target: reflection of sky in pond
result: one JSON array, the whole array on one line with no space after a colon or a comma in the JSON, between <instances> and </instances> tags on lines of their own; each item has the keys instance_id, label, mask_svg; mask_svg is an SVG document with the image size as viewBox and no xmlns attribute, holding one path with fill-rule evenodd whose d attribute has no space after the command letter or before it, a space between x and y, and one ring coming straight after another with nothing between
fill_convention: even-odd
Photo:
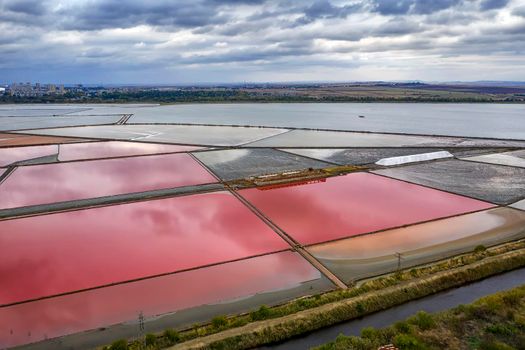
<instances>
[{"instance_id":1,"label":"reflection of sky in pond","mask_svg":"<svg viewBox=\"0 0 525 350\"><path fill-rule=\"evenodd\" d=\"M290 127L404 133L506 138L525 140L525 126L523 122L524 106L519 104L433 103L249 103L233 104L195 104L160 106L137 108L129 122L169 122L238 125L248 125ZM494 121L494 115L498 116L497 124ZM359 118L360 114L366 118Z\"/></svg>"},{"instance_id":2,"label":"reflection of sky in pond","mask_svg":"<svg viewBox=\"0 0 525 350\"><path fill-rule=\"evenodd\" d=\"M171 154L115 159L39 165L19 167L0 185L0 208L9 208L87 198L91 198L112 195L217 182L214 178L188 154Z\"/></svg>"},{"instance_id":3,"label":"reflection of sky in pond","mask_svg":"<svg viewBox=\"0 0 525 350\"><path fill-rule=\"evenodd\" d=\"M9 303L127 280L206 265L285 249L289 246L253 213L232 195L225 192L205 194L142 202L4 221L0 221L0 255L2 259L0 278L0 304Z\"/></svg>"},{"instance_id":4,"label":"reflection of sky in pond","mask_svg":"<svg viewBox=\"0 0 525 350\"><path fill-rule=\"evenodd\" d=\"M288 251L186 272L109 287L2 308L0 308L0 347L10 346L100 327L136 319L141 310L146 318L165 313L207 304L212 304L241 299L255 294L293 288L304 282L321 278L321 274L296 253ZM28 340L28 331L31 336Z\"/></svg>"},{"instance_id":5,"label":"reflection of sky in pond","mask_svg":"<svg viewBox=\"0 0 525 350\"><path fill-rule=\"evenodd\" d=\"M484 202L432 189L366 173L355 173L344 176L328 178L326 182L267 190L252 189L242 190L239 193L253 204L282 229L299 242L305 244L312 244L374 231L488 208L493 205Z\"/></svg>"}]
</instances>

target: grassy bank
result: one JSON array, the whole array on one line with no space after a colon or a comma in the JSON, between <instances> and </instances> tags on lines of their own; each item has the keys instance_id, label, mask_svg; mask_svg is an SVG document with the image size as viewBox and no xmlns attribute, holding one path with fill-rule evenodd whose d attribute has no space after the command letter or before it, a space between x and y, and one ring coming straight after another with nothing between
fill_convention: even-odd
<instances>
[{"instance_id":1,"label":"grassy bank","mask_svg":"<svg viewBox=\"0 0 525 350\"><path fill-rule=\"evenodd\" d=\"M180 332L169 330L162 334L148 335L147 347L145 339L133 341L124 347L127 341L121 341L109 348L150 349L160 349L175 345L182 349L189 347L209 349L244 349L286 339L290 337L384 309L443 290L455 287L493 275L525 266L525 242L520 241L491 248L486 250L480 247L476 251L429 265L402 271L394 274L366 281L355 287L300 299L272 308L263 306L252 313L230 317L217 317L210 324L199 326Z\"/></svg>"},{"instance_id":2,"label":"grassy bank","mask_svg":"<svg viewBox=\"0 0 525 350\"><path fill-rule=\"evenodd\" d=\"M507 350L525 348L525 285L508 291L497 293L483 298L469 305L462 305L448 311L435 314L420 312L404 321L400 321L387 328L377 330L373 328L362 329L360 337L339 335L335 341L316 348L316 350L336 350L351 349L374 350L383 345L393 344L400 349L419 349L423 350L454 349Z\"/></svg>"}]
</instances>

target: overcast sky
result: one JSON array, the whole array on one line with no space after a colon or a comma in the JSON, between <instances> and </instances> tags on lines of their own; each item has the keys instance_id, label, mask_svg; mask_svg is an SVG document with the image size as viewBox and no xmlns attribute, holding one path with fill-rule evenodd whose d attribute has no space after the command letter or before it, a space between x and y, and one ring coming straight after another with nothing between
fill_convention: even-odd
<instances>
[{"instance_id":1,"label":"overcast sky","mask_svg":"<svg viewBox=\"0 0 525 350\"><path fill-rule=\"evenodd\" d=\"M184 83L217 82L411 80L441 81L464 80L525 80L525 0L318 0L314 1L268 0L171 0L87 0L83 1L37 0L0 0L0 82L20 81L70 83Z\"/></svg>"}]
</instances>

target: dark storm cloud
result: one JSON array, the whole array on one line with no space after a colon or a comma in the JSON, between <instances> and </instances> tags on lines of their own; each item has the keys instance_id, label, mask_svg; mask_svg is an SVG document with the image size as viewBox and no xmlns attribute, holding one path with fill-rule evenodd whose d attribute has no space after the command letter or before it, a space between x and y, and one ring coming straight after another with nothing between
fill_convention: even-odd
<instances>
[{"instance_id":1,"label":"dark storm cloud","mask_svg":"<svg viewBox=\"0 0 525 350\"><path fill-rule=\"evenodd\" d=\"M217 14L218 8L225 5L245 3L247 1L231 0L226 2L214 0L189 2L185 3L170 1L136 1L107 0L105 1L85 2L79 7L75 6L61 11L61 15L66 19L63 24L64 29L91 30L114 28L127 28L142 25L182 27L189 28L204 26L210 24L224 23L228 18Z\"/></svg>"},{"instance_id":2,"label":"dark storm cloud","mask_svg":"<svg viewBox=\"0 0 525 350\"><path fill-rule=\"evenodd\" d=\"M482 2L481 0L480 8L485 11L488 10L499 9L504 7L508 4L509 0L483 0Z\"/></svg>"},{"instance_id":3,"label":"dark storm cloud","mask_svg":"<svg viewBox=\"0 0 525 350\"><path fill-rule=\"evenodd\" d=\"M413 12L417 14L428 14L432 13L453 7L461 3L461 0L442 0L438 1L432 0L418 0L414 2Z\"/></svg>"},{"instance_id":4,"label":"dark storm cloud","mask_svg":"<svg viewBox=\"0 0 525 350\"><path fill-rule=\"evenodd\" d=\"M0 24L7 23L19 24L28 26L37 25L45 25L45 16L48 12L48 5L44 0L38 1L40 0L0 0Z\"/></svg>"},{"instance_id":5,"label":"dark storm cloud","mask_svg":"<svg viewBox=\"0 0 525 350\"><path fill-rule=\"evenodd\" d=\"M340 6L336 6L327 0L319 0L304 9L304 16L299 19L297 23L301 24L305 24L310 23L318 19L345 18L350 14L356 12L362 8L362 4L358 3L349 5Z\"/></svg>"},{"instance_id":6,"label":"dark storm cloud","mask_svg":"<svg viewBox=\"0 0 525 350\"><path fill-rule=\"evenodd\" d=\"M461 0L385 0L374 0L373 2L376 11L384 15L398 15L411 13L418 14L429 14L452 7L461 3Z\"/></svg>"},{"instance_id":7,"label":"dark storm cloud","mask_svg":"<svg viewBox=\"0 0 525 350\"><path fill-rule=\"evenodd\" d=\"M403 14L407 14L414 1L412 0L374 0L373 2L376 11L384 15L398 15Z\"/></svg>"},{"instance_id":8,"label":"dark storm cloud","mask_svg":"<svg viewBox=\"0 0 525 350\"><path fill-rule=\"evenodd\" d=\"M40 0L11 0L9 1L4 1L0 2L0 7L3 11L7 11L35 16L44 14L45 10L44 2Z\"/></svg>"},{"instance_id":9,"label":"dark storm cloud","mask_svg":"<svg viewBox=\"0 0 525 350\"><path fill-rule=\"evenodd\" d=\"M141 70L162 78L170 68L189 76L185 69L192 69L193 79L207 79L210 70L217 69L226 81L240 71L244 74L262 72L266 69L281 72L307 70L308 74L315 74L324 63L326 69L358 69L375 65L396 71L424 70L431 61L447 66L440 60L465 59L466 54L477 62L484 62L485 57L501 57L518 62L523 54L525 25L525 0L226 0L60 0L0 0L0 56L0 76L13 76L22 72L38 72L37 67L48 67L59 76L65 72L91 77L94 70L103 70L97 76L125 76L130 72ZM524 67L514 64L515 71L525 71ZM411 66L406 57L418 63ZM317 68L308 71L309 64Z\"/></svg>"}]
</instances>

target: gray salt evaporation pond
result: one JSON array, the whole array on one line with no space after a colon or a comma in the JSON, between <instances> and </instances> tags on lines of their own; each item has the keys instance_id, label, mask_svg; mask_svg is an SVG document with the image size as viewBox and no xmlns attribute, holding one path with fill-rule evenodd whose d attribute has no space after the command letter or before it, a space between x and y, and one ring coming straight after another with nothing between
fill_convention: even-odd
<instances>
[{"instance_id":1,"label":"gray salt evaporation pond","mask_svg":"<svg viewBox=\"0 0 525 350\"><path fill-rule=\"evenodd\" d=\"M522 200L517 202L511 205L513 207L518 209L525 210L525 199Z\"/></svg>"},{"instance_id":2,"label":"gray salt evaporation pond","mask_svg":"<svg viewBox=\"0 0 525 350\"><path fill-rule=\"evenodd\" d=\"M383 132L426 134L514 139L525 139L525 106L517 104L467 104L397 103L335 103L331 104L317 103L269 103L265 104L197 104L162 106L137 109L129 123L190 123L287 127Z\"/></svg>"},{"instance_id":3,"label":"gray salt evaporation pond","mask_svg":"<svg viewBox=\"0 0 525 350\"><path fill-rule=\"evenodd\" d=\"M198 159L223 180L230 180L247 178L253 176L314 168L321 168L330 167L331 165L327 163L272 149L237 149L233 150L223 150L204 152L197 152L193 154Z\"/></svg>"},{"instance_id":4,"label":"gray salt evaporation pond","mask_svg":"<svg viewBox=\"0 0 525 350\"><path fill-rule=\"evenodd\" d=\"M337 164L343 165L347 164L356 165L362 165L374 163L384 158L421 154L439 151L439 149L433 148L383 148L361 149L357 149L282 149L288 152Z\"/></svg>"},{"instance_id":5,"label":"gray salt evaporation pond","mask_svg":"<svg viewBox=\"0 0 525 350\"><path fill-rule=\"evenodd\" d=\"M465 160L473 161L482 162L493 164L506 165L510 166L523 167L525 168L525 150L519 150L517 151L500 153L494 154L474 156L472 157L462 158Z\"/></svg>"},{"instance_id":6,"label":"gray salt evaporation pond","mask_svg":"<svg viewBox=\"0 0 525 350\"><path fill-rule=\"evenodd\" d=\"M107 139L130 140L148 142L171 143L198 145L225 146L236 146L283 133L287 131L286 129L257 128L216 126L196 126L174 125L106 125L102 126L93 126L38 130L32 130L31 133L42 135L67 136L92 138Z\"/></svg>"},{"instance_id":7,"label":"gray salt evaporation pond","mask_svg":"<svg viewBox=\"0 0 525 350\"><path fill-rule=\"evenodd\" d=\"M50 116L63 115L77 112L81 112L89 110L89 108L45 108L34 106L30 108L16 108L4 107L0 108L0 116L16 117L21 116L25 116L29 117L34 116Z\"/></svg>"},{"instance_id":8,"label":"gray salt evaporation pond","mask_svg":"<svg viewBox=\"0 0 525 350\"><path fill-rule=\"evenodd\" d=\"M89 125L112 124L118 121L121 117L120 115L108 116L73 116L70 115L66 116L18 116L16 117L0 116L0 131L6 131L21 130L45 128L76 126Z\"/></svg>"},{"instance_id":9,"label":"gray salt evaporation pond","mask_svg":"<svg viewBox=\"0 0 525 350\"><path fill-rule=\"evenodd\" d=\"M145 107L154 107L159 105L157 104L85 104L37 104L6 104L0 106L0 116L40 116L67 115L83 116L108 115L129 114L134 113L133 110L139 109Z\"/></svg>"},{"instance_id":10,"label":"gray salt evaporation pond","mask_svg":"<svg viewBox=\"0 0 525 350\"><path fill-rule=\"evenodd\" d=\"M417 148L405 147L403 148L317 148L308 148L292 149L294 148L281 149L287 152L341 165L362 165L371 164L385 158L423 154L432 152L443 151L443 149L435 148ZM456 149L448 149L449 152L456 156L468 156L496 152L498 149L463 149L460 148Z\"/></svg>"},{"instance_id":11,"label":"gray salt evaporation pond","mask_svg":"<svg viewBox=\"0 0 525 350\"><path fill-rule=\"evenodd\" d=\"M360 133L348 132L322 131L300 130L292 130L291 132L285 133L248 144L249 147L353 147L410 147L441 146L445 145L452 146L458 141L454 138L439 138L420 136L414 136L383 134Z\"/></svg>"},{"instance_id":12,"label":"gray salt evaporation pond","mask_svg":"<svg viewBox=\"0 0 525 350\"><path fill-rule=\"evenodd\" d=\"M378 170L373 172L378 174L447 191L499 204L510 204L525 197L525 169L521 168L456 160L449 160Z\"/></svg>"},{"instance_id":13,"label":"gray salt evaporation pond","mask_svg":"<svg viewBox=\"0 0 525 350\"><path fill-rule=\"evenodd\" d=\"M355 132L325 131L301 130L292 130L292 131L263 139L246 145L248 147L311 148L326 147L341 148L364 147L372 147L376 148L383 147L464 147L525 147L525 141L478 139L469 139L454 137L435 137L411 135L388 134Z\"/></svg>"}]
</instances>

